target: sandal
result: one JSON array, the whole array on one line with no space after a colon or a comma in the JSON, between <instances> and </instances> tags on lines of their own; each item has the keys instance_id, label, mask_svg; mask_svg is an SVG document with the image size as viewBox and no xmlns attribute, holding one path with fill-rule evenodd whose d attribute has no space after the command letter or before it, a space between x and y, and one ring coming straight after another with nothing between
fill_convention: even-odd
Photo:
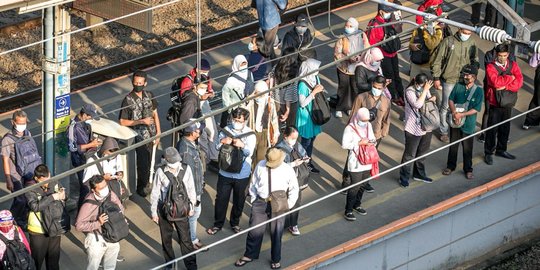
<instances>
[{"instance_id":1,"label":"sandal","mask_svg":"<svg viewBox=\"0 0 540 270\"><path fill-rule=\"evenodd\" d=\"M242 228L239 226L233 226L232 229L235 233L238 233L242 231Z\"/></svg>"},{"instance_id":2,"label":"sandal","mask_svg":"<svg viewBox=\"0 0 540 270\"><path fill-rule=\"evenodd\" d=\"M213 227L206 230L207 234L211 235L215 235L217 232L221 231L221 228L217 227Z\"/></svg>"},{"instance_id":3,"label":"sandal","mask_svg":"<svg viewBox=\"0 0 540 270\"><path fill-rule=\"evenodd\" d=\"M447 168L443 170L442 173L444 175L450 175L452 172L452 170L448 168Z\"/></svg>"},{"instance_id":4,"label":"sandal","mask_svg":"<svg viewBox=\"0 0 540 270\"><path fill-rule=\"evenodd\" d=\"M271 263L271 269L279 269L281 268L281 264L279 262L277 263Z\"/></svg>"},{"instance_id":5,"label":"sandal","mask_svg":"<svg viewBox=\"0 0 540 270\"><path fill-rule=\"evenodd\" d=\"M466 178L469 179L474 179L474 174L471 172L467 172L466 174Z\"/></svg>"},{"instance_id":6,"label":"sandal","mask_svg":"<svg viewBox=\"0 0 540 270\"><path fill-rule=\"evenodd\" d=\"M237 267L242 267L248 263L252 262L253 260L248 258L244 256L244 257L241 258L236 261L234 265Z\"/></svg>"}]
</instances>

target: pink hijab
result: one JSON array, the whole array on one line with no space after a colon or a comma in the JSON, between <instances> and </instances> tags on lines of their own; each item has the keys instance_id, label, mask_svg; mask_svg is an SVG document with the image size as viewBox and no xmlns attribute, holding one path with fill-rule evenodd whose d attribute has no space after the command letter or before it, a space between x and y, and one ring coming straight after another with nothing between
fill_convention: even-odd
<instances>
[{"instance_id":1,"label":"pink hijab","mask_svg":"<svg viewBox=\"0 0 540 270\"><path fill-rule=\"evenodd\" d=\"M381 61L384 57L381 50L377 47L374 47L369 50L365 52L361 60L360 65L363 66L369 70L376 72L380 69L380 65L374 66L371 64L378 61Z\"/></svg>"}]
</instances>

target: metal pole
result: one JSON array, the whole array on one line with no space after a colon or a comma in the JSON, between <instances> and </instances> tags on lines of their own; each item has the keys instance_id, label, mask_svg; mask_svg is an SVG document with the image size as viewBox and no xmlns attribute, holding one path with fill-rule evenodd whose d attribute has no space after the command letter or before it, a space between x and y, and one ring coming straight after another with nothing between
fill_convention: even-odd
<instances>
[{"instance_id":1,"label":"metal pole","mask_svg":"<svg viewBox=\"0 0 540 270\"><path fill-rule=\"evenodd\" d=\"M201 1L197 0L197 4L196 2L197 8L196 7L197 11L196 17L197 21L197 70L200 70L201 66L201 18ZM197 72L197 77L200 82L200 72Z\"/></svg>"},{"instance_id":2,"label":"metal pole","mask_svg":"<svg viewBox=\"0 0 540 270\"><path fill-rule=\"evenodd\" d=\"M43 153L45 164L49 167L50 171L54 171L54 116L54 86L55 84L54 75L45 69L43 70L42 91L42 116L43 122L42 131L45 135L42 137L43 147ZM43 35L43 39L48 39L54 37L55 7L50 7L45 9L44 8L42 35ZM43 48L44 61L53 61L55 57L54 48L54 40L50 39L45 42Z\"/></svg>"}]
</instances>

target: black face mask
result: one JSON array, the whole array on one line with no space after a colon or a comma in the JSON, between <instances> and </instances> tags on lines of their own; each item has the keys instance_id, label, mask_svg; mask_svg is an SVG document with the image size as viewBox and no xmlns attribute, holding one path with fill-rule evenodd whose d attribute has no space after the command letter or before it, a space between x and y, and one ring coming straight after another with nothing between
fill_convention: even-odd
<instances>
[{"instance_id":1,"label":"black face mask","mask_svg":"<svg viewBox=\"0 0 540 270\"><path fill-rule=\"evenodd\" d=\"M135 85L134 84L133 89L135 92L140 92L144 89L144 85Z\"/></svg>"}]
</instances>

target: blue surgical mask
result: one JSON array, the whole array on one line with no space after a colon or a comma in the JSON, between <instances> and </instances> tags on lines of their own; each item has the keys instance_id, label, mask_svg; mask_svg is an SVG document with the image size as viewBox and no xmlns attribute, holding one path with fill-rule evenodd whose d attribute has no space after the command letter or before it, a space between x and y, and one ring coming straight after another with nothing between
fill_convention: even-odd
<instances>
[{"instance_id":1,"label":"blue surgical mask","mask_svg":"<svg viewBox=\"0 0 540 270\"><path fill-rule=\"evenodd\" d=\"M250 51L254 51L255 49L254 44L250 42L248 45L248 50Z\"/></svg>"},{"instance_id":2,"label":"blue surgical mask","mask_svg":"<svg viewBox=\"0 0 540 270\"><path fill-rule=\"evenodd\" d=\"M373 95L376 96L376 97L381 95L383 91L374 87L373 86L371 90Z\"/></svg>"},{"instance_id":3,"label":"blue surgical mask","mask_svg":"<svg viewBox=\"0 0 540 270\"><path fill-rule=\"evenodd\" d=\"M379 67L381 63L380 61L375 61L370 64L372 67Z\"/></svg>"},{"instance_id":4,"label":"blue surgical mask","mask_svg":"<svg viewBox=\"0 0 540 270\"><path fill-rule=\"evenodd\" d=\"M468 40L469 39L471 35L470 34L466 34L460 33L459 36L460 34L460 39L464 42Z\"/></svg>"},{"instance_id":5,"label":"blue surgical mask","mask_svg":"<svg viewBox=\"0 0 540 270\"><path fill-rule=\"evenodd\" d=\"M354 28L348 27L346 27L344 31L346 35L350 35L356 32Z\"/></svg>"},{"instance_id":6,"label":"blue surgical mask","mask_svg":"<svg viewBox=\"0 0 540 270\"><path fill-rule=\"evenodd\" d=\"M360 121L359 120L358 125L363 128L367 126L368 122Z\"/></svg>"}]
</instances>

